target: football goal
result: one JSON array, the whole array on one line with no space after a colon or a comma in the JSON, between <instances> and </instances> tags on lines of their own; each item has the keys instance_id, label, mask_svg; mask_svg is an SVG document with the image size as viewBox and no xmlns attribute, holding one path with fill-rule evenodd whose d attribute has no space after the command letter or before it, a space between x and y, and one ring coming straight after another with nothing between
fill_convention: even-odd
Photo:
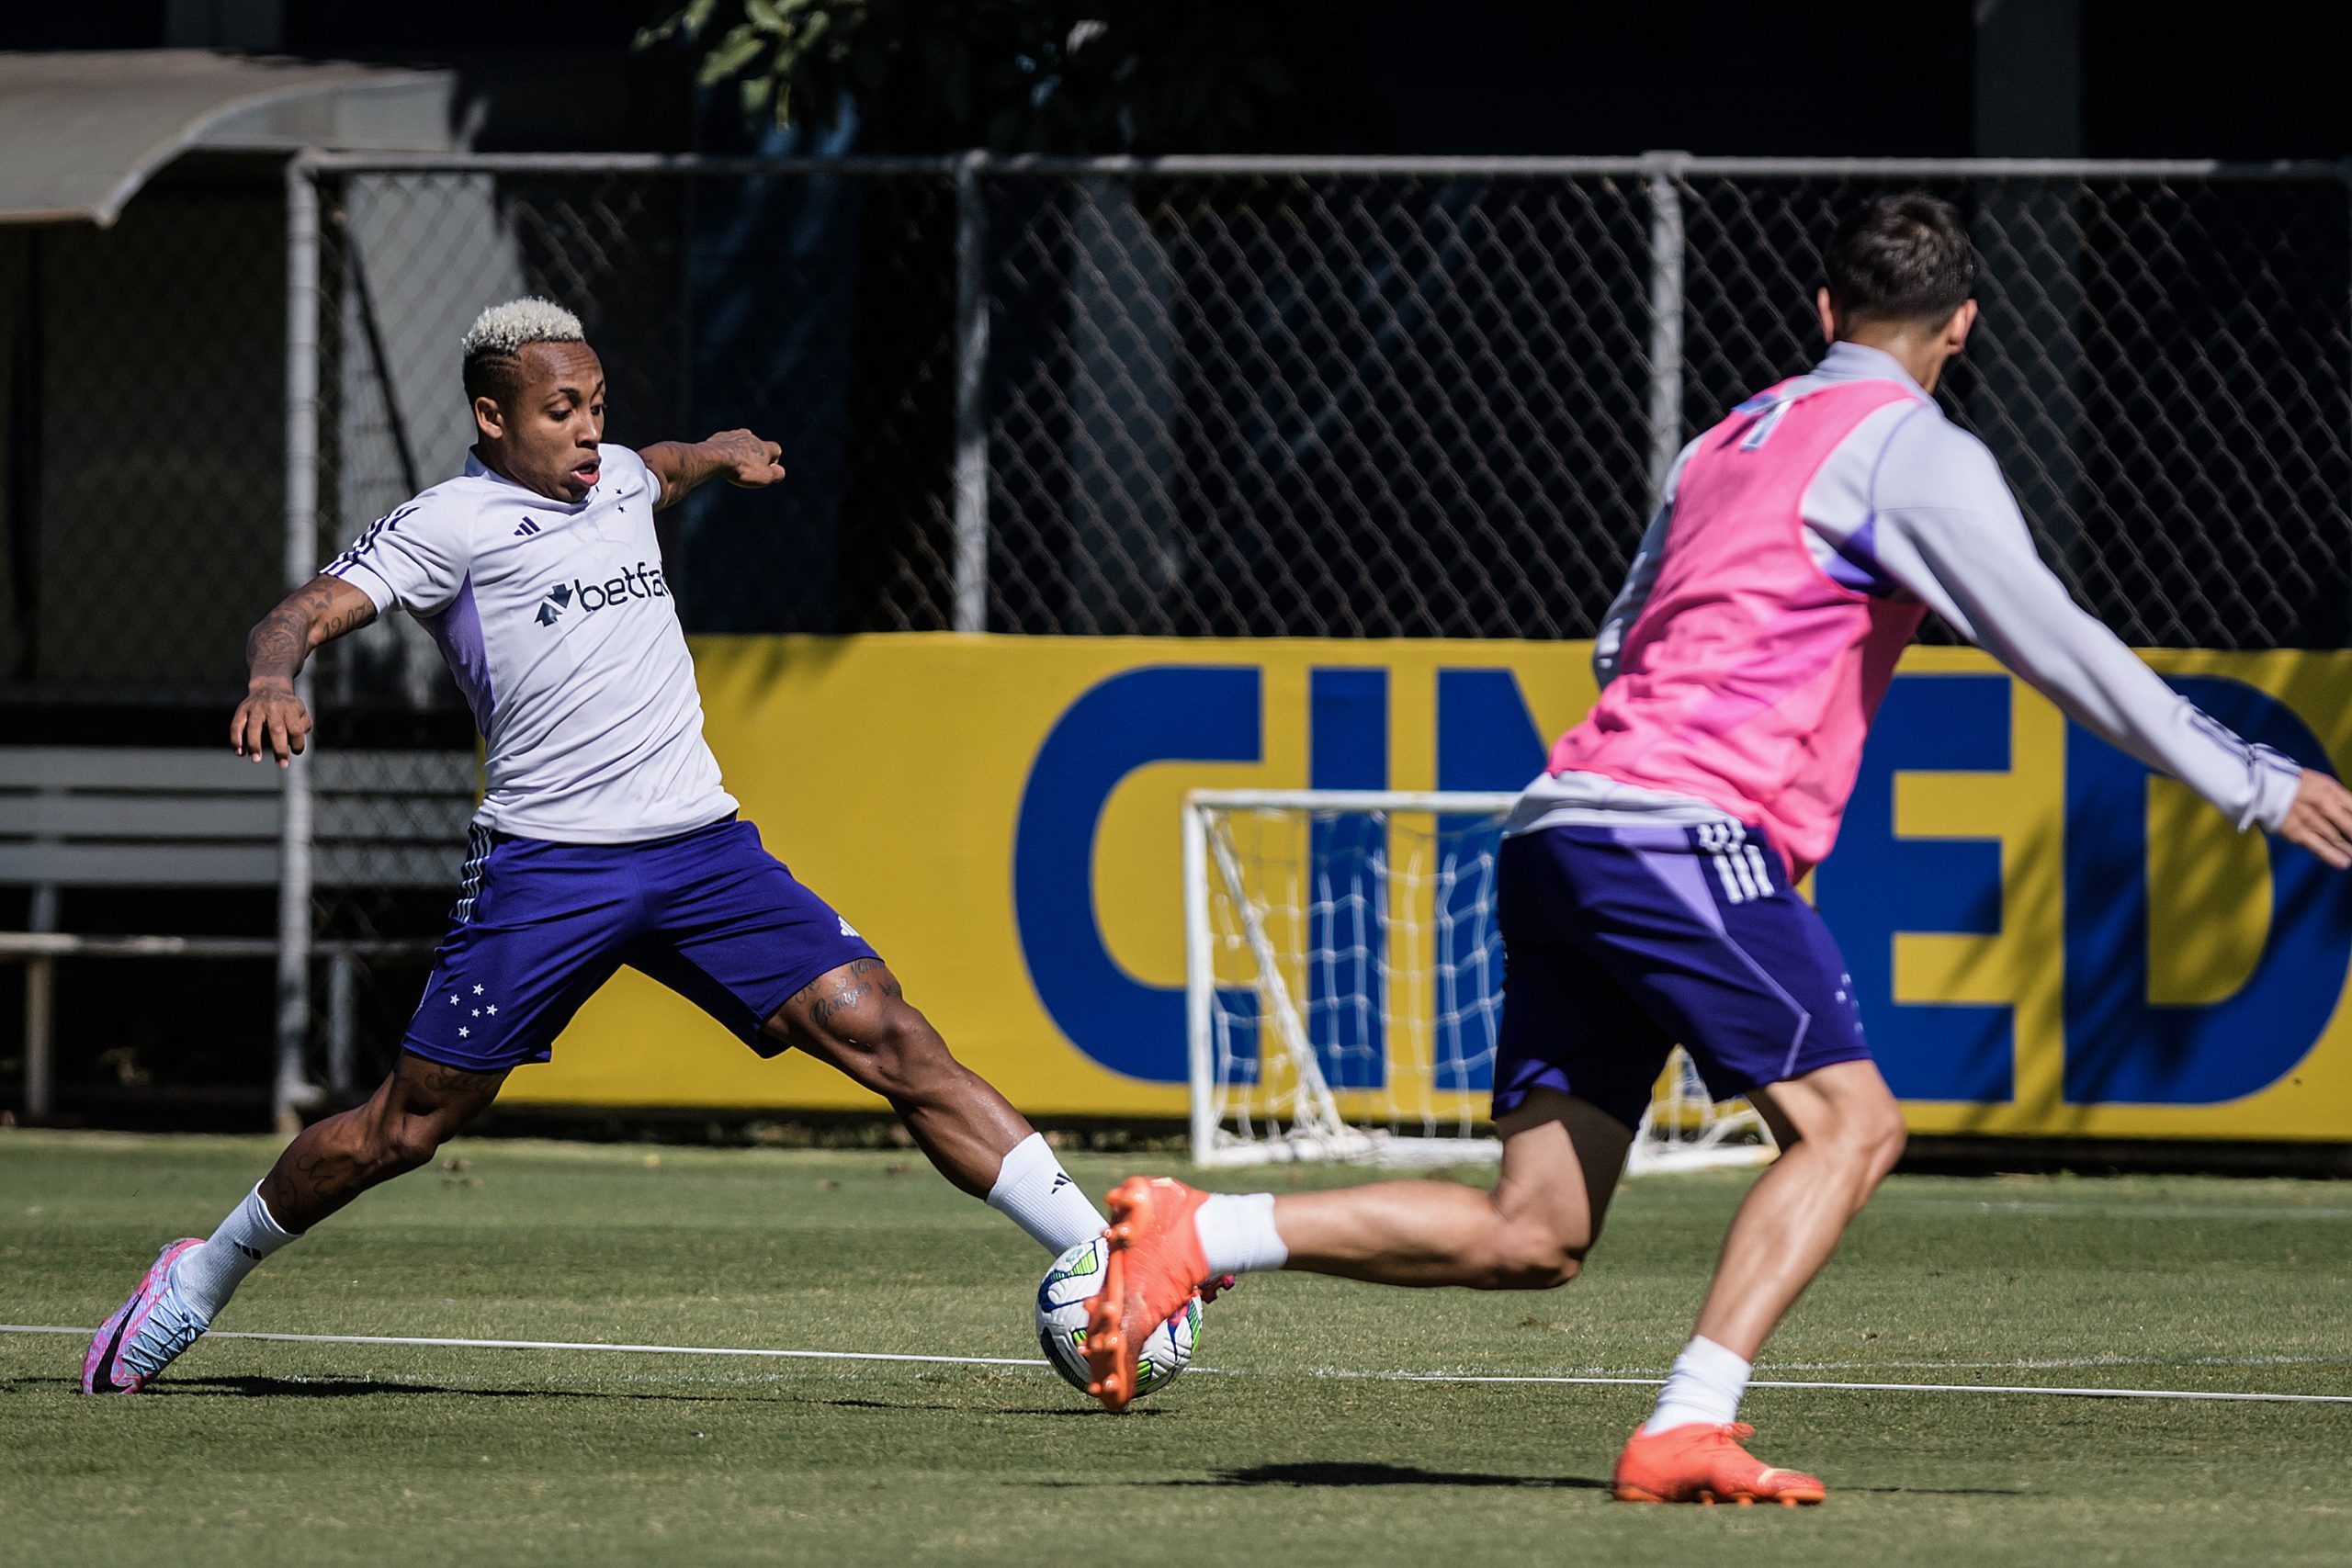
<instances>
[{"instance_id":1,"label":"football goal","mask_svg":"<svg viewBox=\"0 0 2352 1568\"><path fill-rule=\"evenodd\" d=\"M1495 1159L1500 1149L1487 1121L1505 969L1494 907L1496 852L1511 794L1311 791L1194 791L1184 802L1183 839L1192 1148L1201 1165L1231 1166L1288 1160L1346 1160L1408 1167ZM1715 1106L1679 1049L1664 1072L1628 1163L1634 1171L1762 1162L1774 1152L1761 1120L1743 1102Z\"/></svg>"}]
</instances>

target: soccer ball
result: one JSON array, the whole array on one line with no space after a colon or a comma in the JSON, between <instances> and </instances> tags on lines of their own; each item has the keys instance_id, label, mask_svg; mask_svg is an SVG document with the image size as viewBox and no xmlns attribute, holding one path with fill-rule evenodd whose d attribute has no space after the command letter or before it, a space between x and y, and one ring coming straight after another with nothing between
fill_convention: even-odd
<instances>
[{"instance_id":1,"label":"soccer ball","mask_svg":"<svg viewBox=\"0 0 2352 1568\"><path fill-rule=\"evenodd\" d=\"M1047 1360L1065 1381L1084 1393L1091 1379L1082 1353L1087 1332L1087 1303L1101 1291L1109 1254L1109 1243L1098 1237L1073 1246L1055 1259L1039 1288L1035 1306L1035 1325L1040 1345ZM1195 1352L1202 1313L1196 1295L1147 1337L1138 1360L1136 1397L1165 1388L1186 1368Z\"/></svg>"}]
</instances>

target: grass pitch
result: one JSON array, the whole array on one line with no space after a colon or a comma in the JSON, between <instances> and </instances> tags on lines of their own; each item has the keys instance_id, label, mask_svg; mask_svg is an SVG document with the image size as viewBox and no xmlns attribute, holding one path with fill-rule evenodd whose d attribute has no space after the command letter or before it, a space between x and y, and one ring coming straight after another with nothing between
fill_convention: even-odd
<instances>
[{"instance_id":1,"label":"grass pitch","mask_svg":"<svg viewBox=\"0 0 2352 1568\"><path fill-rule=\"evenodd\" d=\"M1101 1416L1044 1370L206 1340L148 1394L115 1401L78 1396L80 1339L0 1334L0 1558L13 1563L1040 1562L1307 1564L1723 1562L1742 1568L1923 1562L2342 1564L2352 1551L2352 1406L1758 1388L1746 1405L1765 1458L1820 1472L1832 1491L1822 1509L1657 1509L1611 1504L1603 1486L1618 1444L1648 1406L1646 1388L1395 1381L1331 1372L1657 1374L1679 1345L1744 1175L1630 1183L1586 1279L1555 1294L1410 1293L1283 1275L1254 1278L1206 1318L1201 1370L1121 1419ZM1046 1259L998 1216L953 1192L911 1155L707 1151L476 1143L366 1199L254 1276L221 1329L1034 1357L1027 1300ZM2163 1179L1951 1180L1894 1180L1769 1350L1758 1377L1905 1383L2020 1383L2352 1394L2352 1186ZM276 1146L257 1140L84 1137L0 1134L0 1322L95 1325L133 1283L161 1240L207 1229L268 1163ZM1351 1180L1349 1173L1281 1171L1218 1179L1227 1188ZM1073 1172L1100 1190L1128 1166L1086 1157Z\"/></svg>"}]
</instances>

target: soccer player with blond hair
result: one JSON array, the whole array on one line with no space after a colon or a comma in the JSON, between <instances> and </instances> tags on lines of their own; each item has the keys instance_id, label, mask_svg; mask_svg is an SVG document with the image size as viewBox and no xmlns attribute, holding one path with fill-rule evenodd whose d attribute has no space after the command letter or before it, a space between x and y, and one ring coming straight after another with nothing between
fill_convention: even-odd
<instances>
[{"instance_id":1,"label":"soccer player with blond hair","mask_svg":"<svg viewBox=\"0 0 2352 1568\"><path fill-rule=\"evenodd\" d=\"M493 1099L512 1069L545 1060L574 1010L624 964L652 976L707 1011L763 1057L800 1049L886 1099L940 1171L1057 1253L1100 1232L1103 1222L1022 1115L954 1057L869 943L766 850L727 791L707 743L695 676L654 531L654 513L713 478L760 490L785 479L778 446L742 430L634 451L604 441L605 377L575 316L544 299L520 299L485 310L462 342L462 380L479 436L463 473L390 513L252 630L249 693L230 725L237 753L289 766L311 727L294 678L311 651L397 607L434 636L487 741L486 782L448 930L391 1073L365 1104L307 1127L209 1238L173 1241L90 1343L82 1384L88 1393L136 1392L202 1336L249 1269L373 1187L420 1166Z\"/></svg>"},{"instance_id":2,"label":"soccer player with blond hair","mask_svg":"<svg viewBox=\"0 0 2352 1568\"><path fill-rule=\"evenodd\" d=\"M1736 1213L1692 1336L1615 1467L1614 1495L1636 1502L1820 1502L1821 1482L1751 1458L1736 1415L1755 1357L1905 1147L1904 1120L1865 1043L1849 977L1828 931L1794 885L1831 850L1871 718L1901 653L1930 608L2097 735L2191 786L2241 829L2258 825L2340 869L2352 862L2352 798L2334 778L2242 739L2175 692L2072 598L2044 565L1989 450L1944 416L1929 394L1976 321L1974 251L1950 205L1916 193L1869 203L1836 230L1815 302L1827 353L1810 371L1756 393L1685 448L1595 649L1601 693L1588 718L1563 737L1508 820L1497 873L1498 919L1509 958L1493 1093L1503 1162L1492 1193L1444 1182L1391 1182L1305 1194L1208 1195L1170 1180L1131 1179L1113 1194L1107 1280L1091 1311L1087 1352L1100 1398L1115 1409L1134 1395L1132 1348L1213 1275L1280 1267L1400 1285L1543 1290L1573 1279L1597 1238L1637 1124L1672 1044L1685 1046L1716 1099L1750 1098L1782 1150Z\"/></svg>"}]
</instances>

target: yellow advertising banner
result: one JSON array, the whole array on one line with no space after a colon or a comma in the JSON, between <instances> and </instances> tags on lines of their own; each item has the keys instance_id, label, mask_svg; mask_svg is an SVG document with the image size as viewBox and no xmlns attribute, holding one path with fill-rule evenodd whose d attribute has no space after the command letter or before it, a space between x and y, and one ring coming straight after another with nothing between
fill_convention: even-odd
<instances>
[{"instance_id":1,"label":"yellow advertising banner","mask_svg":"<svg viewBox=\"0 0 2352 1568\"><path fill-rule=\"evenodd\" d=\"M1193 787L1515 790L1539 771L1547 743L1594 699L1589 644L925 637L714 638L695 642L709 739L765 843L872 941L961 1057L1033 1114L1179 1117L1186 1111L1180 801ZM2227 822L2185 790L2097 740L1973 649L1915 649L1885 699L1838 846L1810 887L1847 956L1873 1046L1917 1132L2339 1141L2352 1139L2352 878ZM625 971L557 1042L553 1064L518 1070L504 1098L548 1104L803 1110L878 1107L824 1067L792 1055L761 1061L682 999ZM2331 768L2352 753L2352 653L2155 653L2158 671L2242 735Z\"/></svg>"}]
</instances>

